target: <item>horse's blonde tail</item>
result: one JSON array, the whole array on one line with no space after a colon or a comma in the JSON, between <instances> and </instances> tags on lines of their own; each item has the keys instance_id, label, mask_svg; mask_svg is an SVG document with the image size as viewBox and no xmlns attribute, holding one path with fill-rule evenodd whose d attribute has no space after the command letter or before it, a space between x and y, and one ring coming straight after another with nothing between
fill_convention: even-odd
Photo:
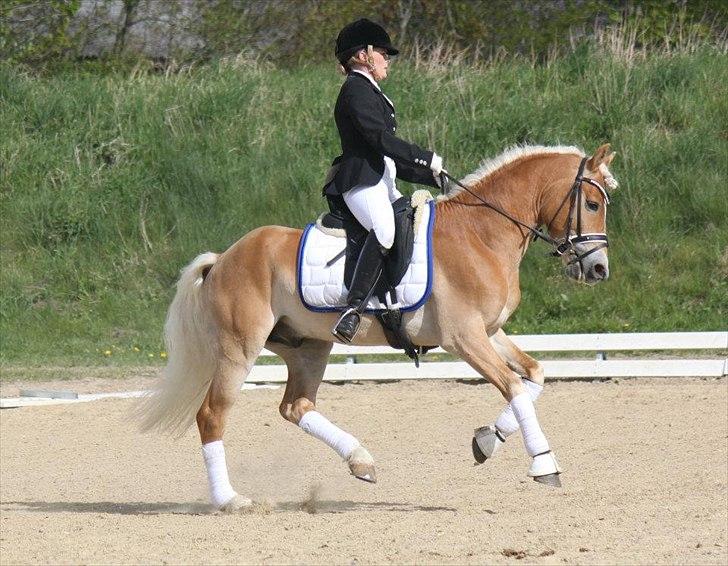
<instances>
[{"instance_id":1,"label":"horse's blonde tail","mask_svg":"<svg viewBox=\"0 0 728 566\"><path fill-rule=\"evenodd\" d=\"M150 394L141 400L136 409L142 431L157 430L179 436L183 434L195 420L195 415L201 406L216 371L218 346L216 328L203 292L203 284L206 272L218 260L218 254L208 252L200 255L181 271L176 293L168 312L164 330L164 336L168 360L161 381Z\"/></svg>"}]
</instances>

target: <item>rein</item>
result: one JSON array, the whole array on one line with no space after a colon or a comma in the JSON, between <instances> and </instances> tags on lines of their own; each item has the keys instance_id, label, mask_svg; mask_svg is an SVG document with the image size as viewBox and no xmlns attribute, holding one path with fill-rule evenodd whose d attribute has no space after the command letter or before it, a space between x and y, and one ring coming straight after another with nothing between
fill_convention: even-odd
<instances>
[{"instance_id":1,"label":"rein","mask_svg":"<svg viewBox=\"0 0 728 566\"><path fill-rule=\"evenodd\" d=\"M582 183L587 183L597 188L604 198L607 205L610 201L607 192L600 184L592 179L582 176L587 158L583 157L581 161L574 182L564 198L552 219L547 225L547 231L568 200L569 204L569 210L564 238L559 240L552 237L547 232L527 224L517 219L499 207L488 202L445 171L440 172L441 176L453 182L478 200L483 205L491 209L532 234L534 240L540 239L554 246L553 256L559 257L567 253L575 256L569 261L569 265L582 261L586 257L600 249L608 247L608 239L606 233L594 233L582 234L582 228L581 213ZM575 246L584 242L595 242L599 244L581 255L577 253ZM573 217L576 210L576 233L572 234Z\"/></svg>"}]
</instances>

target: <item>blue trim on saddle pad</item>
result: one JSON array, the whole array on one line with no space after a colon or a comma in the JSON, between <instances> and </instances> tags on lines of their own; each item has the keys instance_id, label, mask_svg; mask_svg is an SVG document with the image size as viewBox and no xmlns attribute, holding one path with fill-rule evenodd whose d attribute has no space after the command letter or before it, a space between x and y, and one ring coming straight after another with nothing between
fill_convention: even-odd
<instances>
[{"instance_id":1,"label":"blue trim on saddle pad","mask_svg":"<svg viewBox=\"0 0 728 566\"><path fill-rule=\"evenodd\" d=\"M427 261L427 279L425 292L418 302L414 304L401 309L402 312L409 312L414 311L422 307L429 298L432 291L432 287L434 275L434 266L432 236L434 227L435 215L435 201L433 200L427 202L430 208L430 213L428 221L426 241ZM346 309L346 305L339 307L320 307L309 305L304 299L302 285L302 272L301 267L306 242L310 231L315 228L315 223L309 223L304 229L303 233L299 241L299 245L297 255L296 275L297 281L297 291L302 304L309 310L322 313L341 312ZM366 313L380 312L388 309L366 309Z\"/></svg>"}]
</instances>

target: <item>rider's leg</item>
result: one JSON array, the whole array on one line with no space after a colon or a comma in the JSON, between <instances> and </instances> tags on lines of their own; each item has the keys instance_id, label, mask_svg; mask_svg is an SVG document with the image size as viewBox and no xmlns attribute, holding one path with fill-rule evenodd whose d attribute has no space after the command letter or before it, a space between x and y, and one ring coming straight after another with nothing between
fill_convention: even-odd
<instances>
[{"instance_id":1,"label":"rider's leg","mask_svg":"<svg viewBox=\"0 0 728 566\"><path fill-rule=\"evenodd\" d=\"M343 195L344 202L355 217L364 228L370 231L357 262L349 292L347 308L337 322L332 332L336 337L345 342L351 342L357 332L363 311L382 272L386 254L393 244L395 232L394 215L390 200L393 193L387 183L382 181L375 186L354 188Z\"/></svg>"},{"instance_id":2,"label":"rider's leg","mask_svg":"<svg viewBox=\"0 0 728 566\"><path fill-rule=\"evenodd\" d=\"M389 184L383 180L373 186L365 187L355 187L342 195L344 202L356 219L366 230L375 232L382 246L388 249L393 245L395 233L395 225L394 214L390 200L394 195Z\"/></svg>"},{"instance_id":3,"label":"rider's leg","mask_svg":"<svg viewBox=\"0 0 728 566\"><path fill-rule=\"evenodd\" d=\"M351 342L356 334L361 320L361 316L382 273L387 250L379 242L376 235L372 230L367 237L357 262L349 292L347 308L341 315L332 331L335 336L345 342Z\"/></svg>"}]
</instances>

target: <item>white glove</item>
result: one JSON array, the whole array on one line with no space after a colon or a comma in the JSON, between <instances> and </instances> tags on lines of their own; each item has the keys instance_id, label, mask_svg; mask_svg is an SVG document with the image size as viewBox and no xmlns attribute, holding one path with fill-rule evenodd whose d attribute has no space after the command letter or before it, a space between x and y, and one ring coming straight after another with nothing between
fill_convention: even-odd
<instances>
[{"instance_id":1,"label":"white glove","mask_svg":"<svg viewBox=\"0 0 728 566\"><path fill-rule=\"evenodd\" d=\"M443 161L442 157L433 152L433 156L429 166L433 173L436 177L442 171L443 165Z\"/></svg>"}]
</instances>

